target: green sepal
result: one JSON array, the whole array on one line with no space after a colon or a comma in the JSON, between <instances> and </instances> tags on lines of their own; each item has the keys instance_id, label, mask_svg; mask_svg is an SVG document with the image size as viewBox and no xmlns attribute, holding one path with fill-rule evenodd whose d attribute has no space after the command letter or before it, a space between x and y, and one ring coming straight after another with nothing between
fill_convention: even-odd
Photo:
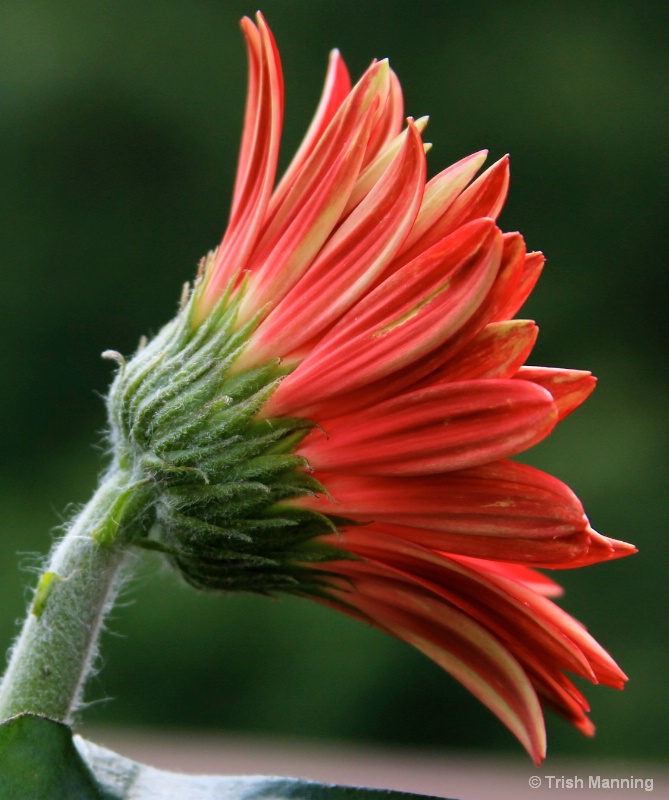
<instances>
[{"instance_id":1,"label":"green sepal","mask_svg":"<svg viewBox=\"0 0 669 800\"><path fill-rule=\"evenodd\" d=\"M169 516L173 510L184 514L192 511L206 513L212 512L225 519L237 517L247 509L264 505L271 497L271 488L264 483L247 481L200 485L196 484L182 485L165 489L161 496L161 502L165 508L164 513Z\"/></svg>"},{"instance_id":2,"label":"green sepal","mask_svg":"<svg viewBox=\"0 0 669 800\"><path fill-rule=\"evenodd\" d=\"M291 472L308 467L307 460L303 457L292 453L278 454L268 453L248 459L245 463L239 464L235 470L236 477L241 480L249 480L249 479L270 481L278 475Z\"/></svg>"},{"instance_id":3,"label":"green sepal","mask_svg":"<svg viewBox=\"0 0 669 800\"><path fill-rule=\"evenodd\" d=\"M231 287L209 316L194 327L193 296L178 316L128 362L117 359L121 365L109 397L109 414L112 425L111 442L117 461L146 491L141 512L134 518L125 511L126 497L119 498L119 513L110 516L122 522L136 546L161 552L188 582L202 589L273 592L282 587L298 592L322 584L322 573L314 565L342 557L342 552L320 546L317 538L337 531L337 526L326 516L291 504L302 496L328 494L325 488L310 472L306 460L294 451L315 426L308 418L265 418L262 410L281 382L296 367L274 358L245 370L236 363L258 323L259 316L240 326L237 313L245 281L233 292ZM99 532L100 541L112 542L117 530Z\"/></svg>"},{"instance_id":4,"label":"green sepal","mask_svg":"<svg viewBox=\"0 0 669 800\"><path fill-rule=\"evenodd\" d=\"M176 565L187 582L199 588L214 591L236 591L268 593L283 591L302 594L309 593L308 585L321 585L323 577L320 571L315 571L309 566L347 557L345 552L321 541L318 537L332 532L334 526L326 516L302 509L278 505L266 510L265 517L227 520L217 516L217 524L185 515L172 516L170 526L164 530L161 541L172 563ZM227 507L223 513L230 513Z\"/></svg>"},{"instance_id":5,"label":"green sepal","mask_svg":"<svg viewBox=\"0 0 669 800\"><path fill-rule=\"evenodd\" d=\"M236 593L241 592L272 596L281 593L302 596L319 596L330 586L328 573L314 570L303 564L283 564L250 556L246 558L208 559L200 557L191 559L181 554L173 559L186 582L200 590L221 593Z\"/></svg>"}]
</instances>

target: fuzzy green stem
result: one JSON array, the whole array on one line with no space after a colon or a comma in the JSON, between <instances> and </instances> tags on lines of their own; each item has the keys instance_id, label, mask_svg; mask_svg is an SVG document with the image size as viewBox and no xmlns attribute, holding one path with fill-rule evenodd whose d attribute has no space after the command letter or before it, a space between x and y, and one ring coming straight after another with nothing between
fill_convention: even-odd
<instances>
[{"instance_id":1,"label":"fuzzy green stem","mask_svg":"<svg viewBox=\"0 0 669 800\"><path fill-rule=\"evenodd\" d=\"M120 573L127 556L127 543L119 530L119 521L133 491L128 473L115 471L108 474L88 504L82 509L52 553L49 564L40 579L26 621L12 651L9 665L0 686L0 721L22 712L31 711L57 720L68 721L80 700L84 682L92 667L97 651L97 643L105 613L111 606L118 590Z\"/></svg>"}]
</instances>

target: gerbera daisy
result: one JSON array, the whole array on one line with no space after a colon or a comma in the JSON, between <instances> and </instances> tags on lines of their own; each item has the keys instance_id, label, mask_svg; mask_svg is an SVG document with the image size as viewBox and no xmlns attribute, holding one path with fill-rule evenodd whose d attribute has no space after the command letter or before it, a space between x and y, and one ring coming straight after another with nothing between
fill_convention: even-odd
<instances>
[{"instance_id":1,"label":"gerbera daisy","mask_svg":"<svg viewBox=\"0 0 669 800\"><path fill-rule=\"evenodd\" d=\"M153 494L151 524L143 520L136 543L162 550L190 583L207 590L287 591L318 599L413 644L464 684L508 726L538 763L546 751L542 703L560 712L586 734L593 733L586 702L564 672L620 688L626 677L583 627L549 600L560 588L535 568L577 567L627 555L635 548L599 535L590 526L578 498L558 479L508 459L540 441L591 393L595 381L588 372L523 366L538 335L534 322L513 318L536 283L544 261L541 253L528 253L520 233L503 233L495 224L508 188L508 159L501 159L477 177L487 154L471 154L426 182L424 120L405 119L400 84L386 61L373 63L353 88L340 54L332 53L321 102L303 143L280 181L274 185L282 121L283 85L278 52L261 15L243 21L250 67L244 130L229 224L220 246L204 260L196 283L185 292L180 315L119 371L110 402L118 464L140 477L149 475Z\"/></svg>"}]
</instances>

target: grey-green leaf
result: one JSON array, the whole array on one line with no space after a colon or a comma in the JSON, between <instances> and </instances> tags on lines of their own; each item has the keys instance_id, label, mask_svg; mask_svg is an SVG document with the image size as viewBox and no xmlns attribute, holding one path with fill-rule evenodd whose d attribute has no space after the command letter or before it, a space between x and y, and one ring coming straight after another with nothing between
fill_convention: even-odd
<instances>
[{"instance_id":1,"label":"grey-green leaf","mask_svg":"<svg viewBox=\"0 0 669 800\"><path fill-rule=\"evenodd\" d=\"M174 774L137 763L72 734L67 725L26 713L0 725L0 800L417 800L417 795L387 790L351 788L294 779L258 776L199 776Z\"/></svg>"}]
</instances>

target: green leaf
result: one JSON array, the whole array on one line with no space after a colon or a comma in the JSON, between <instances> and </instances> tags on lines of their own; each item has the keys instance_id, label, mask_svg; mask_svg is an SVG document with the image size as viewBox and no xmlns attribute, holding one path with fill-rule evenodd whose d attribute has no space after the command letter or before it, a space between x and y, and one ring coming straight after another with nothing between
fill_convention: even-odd
<instances>
[{"instance_id":1,"label":"green leaf","mask_svg":"<svg viewBox=\"0 0 669 800\"><path fill-rule=\"evenodd\" d=\"M228 777L179 775L139 764L72 734L67 725L31 714L23 714L9 720L0 727L0 800L258 800L416 800L416 795L387 790L352 788L300 780L269 777Z\"/></svg>"}]
</instances>

